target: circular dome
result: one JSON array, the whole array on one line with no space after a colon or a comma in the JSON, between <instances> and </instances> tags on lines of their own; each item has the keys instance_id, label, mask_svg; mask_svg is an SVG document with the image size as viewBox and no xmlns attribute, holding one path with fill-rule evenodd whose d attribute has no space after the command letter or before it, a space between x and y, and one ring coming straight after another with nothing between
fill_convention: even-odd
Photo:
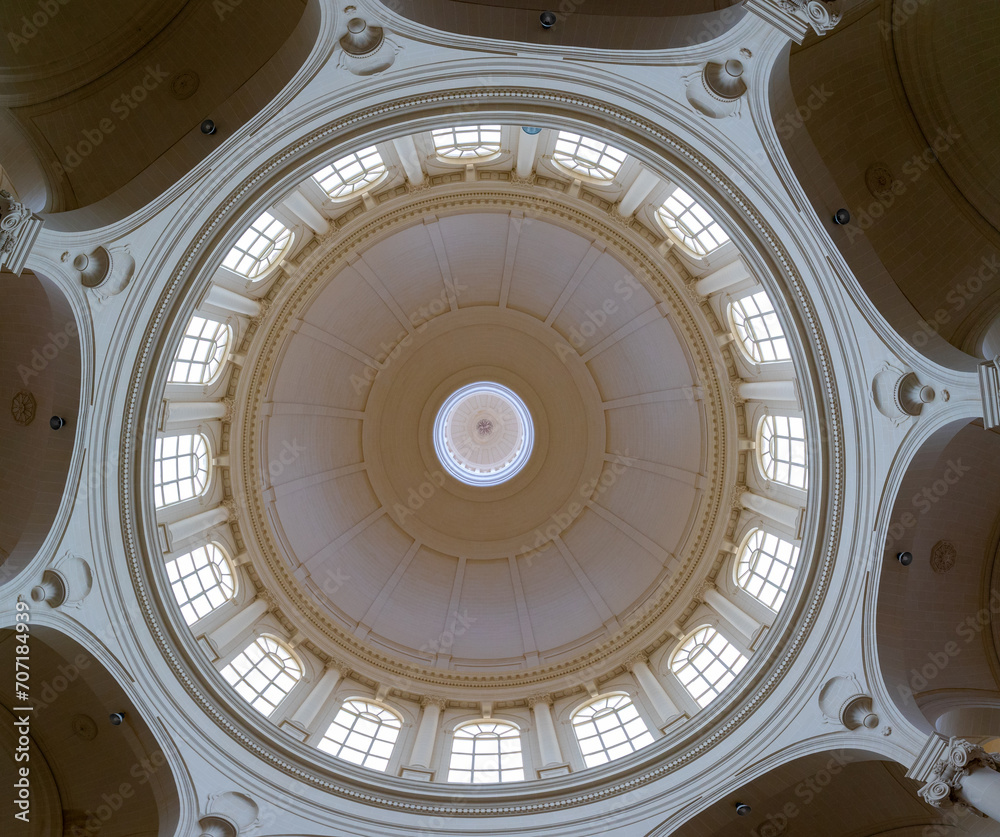
<instances>
[{"instance_id":1,"label":"circular dome","mask_svg":"<svg viewBox=\"0 0 1000 837\"><path fill-rule=\"evenodd\" d=\"M651 288L652 264L609 228L591 229L562 210L518 198L496 199L479 209L448 196L432 197L419 211L390 212L356 239L327 243L302 266L260 346L248 390L248 410L234 428L233 444L243 451L238 474L259 540L262 583L281 592L284 606L308 614L308 626L341 649L384 667L444 684L473 683L488 672L493 681L517 685L525 672L553 666L583 666L592 654L624 653L625 639L688 605L681 591L696 572L714 533L733 448L723 446L725 420L709 343L682 296L666 284ZM517 247L510 247L515 212L532 215L516 222Z\"/></svg>"},{"instance_id":2,"label":"circular dome","mask_svg":"<svg viewBox=\"0 0 1000 837\"><path fill-rule=\"evenodd\" d=\"M447 399L438 412L434 425L434 444L438 458L452 476L469 485L489 486L506 482L524 467L532 452L534 430L529 411L523 401L510 389L492 382L477 382L460 388Z\"/></svg>"}]
</instances>

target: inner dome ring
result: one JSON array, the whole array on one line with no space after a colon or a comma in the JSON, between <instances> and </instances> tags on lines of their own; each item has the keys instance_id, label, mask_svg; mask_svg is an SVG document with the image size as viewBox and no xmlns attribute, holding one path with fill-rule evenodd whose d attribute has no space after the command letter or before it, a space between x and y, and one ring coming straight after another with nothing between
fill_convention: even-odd
<instances>
[{"instance_id":1,"label":"inner dome ring","mask_svg":"<svg viewBox=\"0 0 1000 837\"><path fill-rule=\"evenodd\" d=\"M434 445L438 458L451 475L464 483L481 486L497 485L507 481L522 469L531 456L534 434L533 421L527 406L512 390L497 383L484 381L463 386L446 400L438 412L434 424Z\"/></svg>"}]
</instances>

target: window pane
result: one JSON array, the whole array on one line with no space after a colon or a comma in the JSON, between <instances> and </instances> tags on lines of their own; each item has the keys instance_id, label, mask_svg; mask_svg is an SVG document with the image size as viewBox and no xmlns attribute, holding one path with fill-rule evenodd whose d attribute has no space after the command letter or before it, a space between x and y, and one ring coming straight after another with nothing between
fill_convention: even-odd
<instances>
[{"instance_id":1,"label":"window pane","mask_svg":"<svg viewBox=\"0 0 1000 837\"><path fill-rule=\"evenodd\" d=\"M617 175L626 156L624 152L600 141L565 131L560 131L557 137L553 158L557 163L575 173L599 180L610 181Z\"/></svg>"},{"instance_id":2,"label":"window pane","mask_svg":"<svg viewBox=\"0 0 1000 837\"><path fill-rule=\"evenodd\" d=\"M362 191L381 179L387 170L384 162L375 146L371 146L337 160L316 172L313 176L323 190L333 199L341 199Z\"/></svg>"},{"instance_id":3,"label":"window pane","mask_svg":"<svg viewBox=\"0 0 1000 837\"><path fill-rule=\"evenodd\" d=\"M657 211L658 216L665 227L679 239L681 244L694 254L700 256L707 255L729 240L728 236L710 214L691 196L682 189L678 187Z\"/></svg>"},{"instance_id":4,"label":"window pane","mask_svg":"<svg viewBox=\"0 0 1000 837\"><path fill-rule=\"evenodd\" d=\"M224 266L249 279L254 279L260 276L277 261L290 242L292 237L290 230L268 212L263 212L240 237L223 262Z\"/></svg>"},{"instance_id":5,"label":"window pane","mask_svg":"<svg viewBox=\"0 0 1000 837\"><path fill-rule=\"evenodd\" d=\"M302 676L301 667L291 652L272 637L259 636L221 671L222 675L253 707L268 717Z\"/></svg>"},{"instance_id":6,"label":"window pane","mask_svg":"<svg viewBox=\"0 0 1000 837\"><path fill-rule=\"evenodd\" d=\"M645 723L641 718L630 698L622 693L598 698L577 710L573 717L573 725L587 766L595 766L631 753L652 741Z\"/></svg>"},{"instance_id":7,"label":"window pane","mask_svg":"<svg viewBox=\"0 0 1000 837\"><path fill-rule=\"evenodd\" d=\"M671 668L701 707L710 704L736 676L746 663L746 658L712 627L704 626L685 640L675 654L671 662Z\"/></svg>"},{"instance_id":8,"label":"window pane","mask_svg":"<svg viewBox=\"0 0 1000 837\"><path fill-rule=\"evenodd\" d=\"M334 756L367 768L382 771L386 770L401 724L400 718L384 707L363 699L349 699L343 704L318 745L322 749Z\"/></svg>"}]
</instances>

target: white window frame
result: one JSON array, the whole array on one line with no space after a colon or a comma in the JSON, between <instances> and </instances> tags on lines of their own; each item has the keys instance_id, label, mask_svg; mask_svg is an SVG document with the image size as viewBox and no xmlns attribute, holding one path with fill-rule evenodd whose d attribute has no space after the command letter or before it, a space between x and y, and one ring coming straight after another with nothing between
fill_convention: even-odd
<instances>
[{"instance_id":1,"label":"white window frame","mask_svg":"<svg viewBox=\"0 0 1000 837\"><path fill-rule=\"evenodd\" d=\"M704 257L714 252L731 240L729 236L722 227L700 202L678 185L671 194L656 211L657 217L666 230L683 246L695 256Z\"/></svg>"},{"instance_id":2,"label":"white window frame","mask_svg":"<svg viewBox=\"0 0 1000 837\"><path fill-rule=\"evenodd\" d=\"M312 177L327 196L334 201L343 201L355 197L378 183L386 176L388 168L381 154L374 144L349 154L336 160L314 173Z\"/></svg>"},{"instance_id":3,"label":"white window frame","mask_svg":"<svg viewBox=\"0 0 1000 837\"><path fill-rule=\"evenodd\" d=\"M293 238L292 231L269 211L265 211L249 225L230 250L223 262L223 266L235 273L253 281L261 281L263 277L289 247Z\"/></svg>"},{"instance_id":4,"label":"white window frame","mask_svg":"<svg viewBox=\"0 0 1000 837\"><path fill-rule=\"evenodd\" d=\"M235 597L238 589L237 574L226 553L218 543L211 542L172 558L166 564L167 575L176 600L186 623L192 625Z\"/></svg>"},{"instance_id":5,"label":"white window frame","mask_svg":"<svg viewBox=\"0 0 1000 837\"><path fill-rule=\"evenodd\" d=\"M626 692L604 694L588 701L572 713L571 720L577 743L586 767L598 766L628 755L652 743L654 739L634 700ZM583 717L599 703L605 704L587 717ZM613 725L602 720L613 715L617 724ZM625 737L623 741L617 741L615 733L620 730ZM599 749L591 749L587 742L593 742L599 745Z\"/></svg>"},{"instance_id":6,"label":"white window frame","mask_svg":"<svg viewBox=\"0 0 1000 837\"><path fill-rule=\"evenodd\" d=\"M559 131L556 136L552 157L553 162L573 176L585 178L598 183L610 183L617 176L628 157L626 152L600 140L570 131ZM581 149L586 149L585 155L581 155Z\"/></svg>"},{"instance_id":7,"label":"white window frame","mask_svg":"<svg viewBox=\"0 0 1000 837\"><path fill-rule=\"evenodd\" d=\"M790 589L798 559L799 548L790 541L757 526L746 535L734 566L734 579L738 587L775 613L779 611Z\"/></svg>"},{"instance_id":8,"label":"white window frame","mask_svg":"<svg viewBox=\"0 0 1000 837\"><path fill-rule=\"evenodd\" d=\"M464 723L455 728L452 734L452 745L449 763L448 782L472 784L501 783L525 780L524 752L520 726L506 720L484 719ZM471 741L471 751L467 753L458 752L455 744L460 741ZM469 769L455 765L466 756L471 756ZM503 741L517 743L516 750L509 746L505 753ZM495 748L484 743L497 741ZM474 728L476 733L468 736L467 731ZM506 729L502 734L495 731L500 728Z\"/></svg>"},{"instance_id":9,"label":"white window frame","mask_svg":"<svg viewBox=\"0 0 1000 837\"><path fill-rule=\"evenodd\" d=\"M228 324L195 314L191 318L174 357L168 378L168 383L209 385L217 380L228 357L232 336L231 330Z\"/></svg>"},{"instance_id":10,"label":"white window frame","mask_svg":"<svg viewBox=\"0 0 1000 837\"><path fill-rule=\"evenodd\" d=\"M702 709L708 706L732 682L747 663L747 658L713 626L704 623L686 637L671 657L670 669Z\"/></svg>"},{"instance_id":11,"label":"white window frame","mask_svg":"<svg viewBox=\"0 0 1000 837\"><path fill-rule=\"evenodd\" d=\"M160 435L155 441L153 467L153 486L156 509L160 509L202 496L207 488L210 475L211 447L207 438L203 433ZM181 445L178 440L191 440L191 445Z\"/></svg>"},{"instance_id":12,"label":"white window frame","mask_svg":"<svg viewBox=\"0 0 1000 837\"><path fill-rule=\"evenodd\" d=\"M796 416L768 413L759 419L756 436L756 459L761 475L768 481L804 490L808 488L808 461L807 446L803 418Z\"/></svg>"},{"instance_id":13,"label":"white window frame","mask_svg":"<svg viewBox=\"0 0 1000 837\"><path fill-rule=\"evenodd\" d=\"M501 153L502 133L502 125L462 125L431 130L431 141L437 157L444 162L482 162L496 157Z\"/></svg>"},{"instance_id":14,"label":"white window frame","mask_svg":"<svg viewBox=\"0 0 1000 837\"><path fill-rule=\"evenodd\" d=\"M303 666L294 653L281 640L266 634L260 634L252 639L221 671L224 678L250 706L266 717L270 716L303 677ZM261 667L260 663L266 660L270 666ZM267 673L273 667L273 673Z\"/></svg>"},{"instance_id":15,"label":"white window frame","mask_svg":"<svg viewBox=\"0 0 1000 837\"><path fill-rule=\"evenodd\" d=\"M788 341L769 296L763 289L731 302L729 306L729 317L731 328L744 355L753 363L758 364L782 362L790 360L791 356Z\"/></svg>"},{"instance_id":16,"label":"white window frame","mask_svg":"<svg viewBox=\"0 0 1000 837\"><path fill-rule=\"evenodd\" d=\"M402 727L402 719L396 712L368 698L352 697L344 700L317 745L319 749L338 759L379 772L386 772L391 759ZM383 748L388 745L388 752Z\"/></svg>"}]
</instances>

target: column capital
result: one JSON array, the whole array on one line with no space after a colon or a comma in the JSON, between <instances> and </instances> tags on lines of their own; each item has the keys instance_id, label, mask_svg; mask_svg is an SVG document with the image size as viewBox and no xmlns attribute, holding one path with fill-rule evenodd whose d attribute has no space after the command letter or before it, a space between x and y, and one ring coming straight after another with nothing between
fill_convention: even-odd
<instances>
[{"instance_id":1,"label":"column capital","mask_svg":"<svg viewBox=\"0 0 1000 837\"><path fill-rule=\"evenodd\" d=\"M748 0L746 5L748 10L769 23L780 32L798 43L802 42L810 26L817 34L822 35L836 27L842 16L840 12L831 12L825 3L815 0Z\"/></svg>"},{"instance_id":2,"label":"column capital","mask_svg":"<svg viewBox=\"0 0 1000 837\"><path fill-rule=\"evenodd\" d=\"M633 654L626 659L625 664L626 668L632 672L637 664L648 665L649 661L648 655L643 652L639 652Z\"/></svg>"},{"instance_id":3,"label":"column capital","mask_svg":"<svg viewBox=\"0 0 1000 837\"><path fill-rule=\"evenodd\" d=\"M422 708L433 705L442 710L447 706L447 699L439 696L426 695L420 698L420 705Z\"/></svg>"},{"instance_id":4,"label":"column capital","mask_svg":"<svg viewBox=\"0 0 1000 837\"><path fill-rule=\"evenodd\" d=\"M528 706L533 709L538 704L542 704L550 706L553 704L553 698L551 694L546 693L544 694L540 694L529 696L527 699Z\"/></svg>"},{"instance_id":5,"label":"column capital","mask_svg":"<svg viewBox=\"0 0 1000 837\"><path fill-rule=\"evenodd\" d=\"M43 225L42 219L14 197L10 192L0 189L0 265L18 275L22 272L28 256Z\"/></svg>"},{"instance_id":6,"label":"column capital","mask_svg":"<svg viewBox=\"0 0 1000 837\"><path fill-rule=\"evenodd\" d=\"M943 757L936 762L926 783L918 792L921 798L933 807L944 808L957 804L972 808L955 796L962 787L962 780L976 768L984 768L1000 772L1000 757L986 752L983 748L973 744L963 739L952 737L942 753Z\"/></svg>"},{"instance_id":7,"label":"column capital","mask_svg":"<svg viewBox=\"0 0 1000 837\"><path fill-rule=\"evenodd\" d=\"M324 673L330 671L336 671L340 674L341 678L347 678L352 672L352 670L347 662L337 658L331 658L324 664Z\"/></svg>"}]
</instances>

